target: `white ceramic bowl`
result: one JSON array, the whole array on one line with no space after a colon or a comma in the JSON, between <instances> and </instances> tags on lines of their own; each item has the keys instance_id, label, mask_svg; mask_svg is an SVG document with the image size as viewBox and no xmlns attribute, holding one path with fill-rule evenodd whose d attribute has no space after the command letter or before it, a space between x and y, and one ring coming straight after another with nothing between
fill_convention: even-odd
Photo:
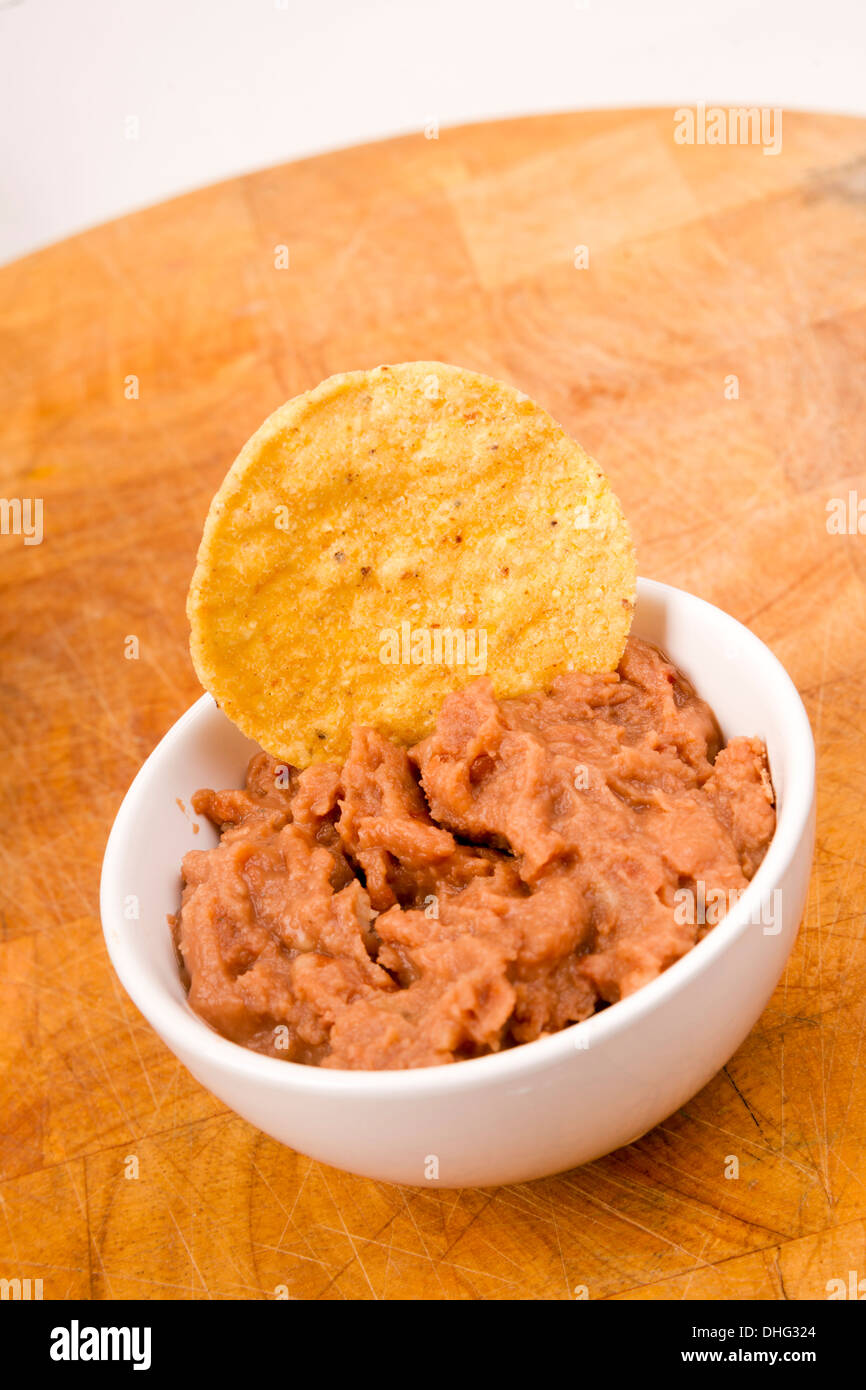
<instances>
[{"instance_id":1,"label":"white ceramic bowl","mask_svg":"<svg viewBox=\"0 0 866 1390\"><path fill-rule=\"evenodd\" d=\"M318 1160L373 1178L407 1184L458 1187L519 1182L569 1169L635 1140L686 1102L723 1066L759 1018L785 966L805 905L814 839L814 748L808 718L790 677L766 646L733 618L694 596L654 581L640 580L633 631L664 649L714 708L725 736L757 735L766 741L778 805L777 829L764 861L741 900L701 943L656 980L588 1021L500 1054L438 1067L405 1071L363 1072L314 1068L255 1054L221 1037L190 1010L179 976L165 915L178 907L181 855L216 842L216 832L205 822L197 836L177 800L187 803L196 788L240 786L253 746L204 695L169 731L138 773L119 810L106 848L101 885L101 913L109 954L127 993L169 1047L205 1087L265 1133ZM138 920L124 916L131 897L139 900ZM764 926L781 900L771 931Z\"/></svg>"}]
</instances>

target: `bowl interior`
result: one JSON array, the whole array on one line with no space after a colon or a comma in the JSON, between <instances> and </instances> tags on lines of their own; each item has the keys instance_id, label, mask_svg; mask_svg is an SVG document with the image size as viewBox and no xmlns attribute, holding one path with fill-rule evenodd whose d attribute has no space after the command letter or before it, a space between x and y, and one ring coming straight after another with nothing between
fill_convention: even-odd
<instances>
[{"instance_id":1,"label":"bowl interior","mask_svg":"<svg viewBox=\"0 0 866 1390\"><path fill-rule=\"evenodd\" d=\"M251 1054L222 1039L190 1011L179 975L167 918L180 905L180 860L187 850L208 848L218 841L215 829L192 813L189 800L198 787L239 787L249 758L257 749L205 695L174 725L139 772L119 812L106 850L101 893L102 920L111 957L128 994L165 1037L181 1028L187 1045L220 1051L226 1061L235 1053L238 1065L287 1068L293 1072L320 1072ZM770 889L787 855L792 853L809 815L813 792L813 748L808 721L794 686L778 661L757 637L726 614L695 597L651 580L640 580L633 632L663 648L714 709L726 739L738 734L758 736L766 741L779 812L776 835L754 883ZM719 948L723 934L734 929L736 908L695 951ZM605 1028L618 1010L625 1010L669 976L670 972L602 1016ZM425 1070L460 1074L480 1063L467 1062L455 1068ZM509 1063L523 1048L481 1062ZM694 951L670 969L688 968ZM547 1046L553 1038L527 1047Z\"/></svg>"},{"instance_id":2,"label":"bowl interior","mask_svg":"<svg viewBox=\"0 0 866 1390\"><path fill-rule=\"evenodd\" d=\"M811 751L811 733L798 693L777 658L750 630L719 609L694 596L650 580L639 580L638 600L632 632L660 647L692 682L696 691L713 708L726 741L737 735L756 736L766 743L780 821L796 760L791 755L805 740Z\"/></svg>"}]
</instances>

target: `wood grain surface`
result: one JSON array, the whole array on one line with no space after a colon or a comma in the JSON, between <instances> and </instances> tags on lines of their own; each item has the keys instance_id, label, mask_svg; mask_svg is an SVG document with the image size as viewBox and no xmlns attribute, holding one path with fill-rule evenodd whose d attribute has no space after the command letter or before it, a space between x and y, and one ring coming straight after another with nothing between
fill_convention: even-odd
<instances>
[{"instance_id":1,"label":"wood grain surface","mask_svg":"<svg viewBox=\"0 0 866 1390\"><path fill-rule=\"evenodd\" d=\"M397 139L239 178L88 232L0 271L0 494L44 500L44 541L0 534L2 802L0 988L0 1277L42 1278L45 1297L123 1298L570 1299L584 1288L591 1299L826 1298L828 1280L866 1274L866 844L866 537L827 531L829 500L866 497L866 122L786 113L780 155L749 146L678 146L671 112L628 111L525 119ZM444 358L514 382L541 401L604 465L633 523L641 573L685 587L733 612L775 650L803 694L817 739L820 789L818 844L807 916L787 971L759 1024L725 1069L690 1104L637 1143L585 1168L523 1187L463 1192L398 1189L323 1167L268 1140L206 1093L164 1047L122 992L104 950L96 902L101 855L120 798L146 755L199 691L188 657L184 599L208 502L241 444L277 404L333 372L412 358ZM138 637L139 659L124 656L128 636Z\"/></svg>"}]
</instances>

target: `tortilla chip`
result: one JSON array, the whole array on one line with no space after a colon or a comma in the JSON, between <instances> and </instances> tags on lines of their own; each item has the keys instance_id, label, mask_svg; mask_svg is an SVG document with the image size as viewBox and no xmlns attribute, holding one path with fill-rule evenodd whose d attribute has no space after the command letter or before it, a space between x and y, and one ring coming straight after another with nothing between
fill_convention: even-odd
<instances>
[{"instance_id":1,"label":"tortilla chip","mask_svg":"<svg viewBox=\"0 0 866 1390\"><path fill-rule=\"evenodd\" d=\"M601 470L546 412L516 389L475 373L435 362L414 362L335 376L278 409L246 444L211 504L188 599L192 656L199 677L229 717L268 752L297 766L345 757L353 722L410 745L430 732L444 696L486 672L500 698L544 688L561 672L614 670L623 652L635 602L635 560L627 522Z\"/></svg>"}]
</instances>

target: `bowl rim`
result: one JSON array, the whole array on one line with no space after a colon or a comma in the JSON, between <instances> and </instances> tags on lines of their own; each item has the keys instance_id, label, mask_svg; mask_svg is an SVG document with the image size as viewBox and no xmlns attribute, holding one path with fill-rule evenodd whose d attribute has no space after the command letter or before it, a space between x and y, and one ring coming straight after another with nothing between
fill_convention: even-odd
<instances>
[{"instance_id":1,"label":"bowl rim","mask_svg":"<svg viewBox=\"0 0 866 1390\"><path fill-rule=\"evenodd\" d=\"M169 729L140 767L118 810L105 848L100 885L100 913L107 950L114 968L129 997L166 1044L179 1055L252 1082L323 1095L370 1093L380 1098L433 1095L516 1081L585 1050L576 1039L591 1033L590 1052L667 1003L695 977L712 968L715 959L753 927L750 917L772 894L798 851L812 815L815 787L815 750L811 727L799 693L781 662L754 632L714 604L661 581L638 578L638 598L660 600L666 612L672 604L685 605L697 621L707 617L732 625L750 660L762 664L766 681L774 682L774 697L786 715L786 781L784 799L773 838L761 865L736 904L704 938L657 977L631 995L583 1021L527 1043L459 1063L397 1070L358 1070L317 1067L259 1054L222 1036L183 1002L143 977L137 969L134 938L120 921L117 904L123 901L118 867L128 835L133 834L139 799L158 762L183 742L188 729L216 706L210 694L202 694Z\"/></svg>"}]
</instances>

